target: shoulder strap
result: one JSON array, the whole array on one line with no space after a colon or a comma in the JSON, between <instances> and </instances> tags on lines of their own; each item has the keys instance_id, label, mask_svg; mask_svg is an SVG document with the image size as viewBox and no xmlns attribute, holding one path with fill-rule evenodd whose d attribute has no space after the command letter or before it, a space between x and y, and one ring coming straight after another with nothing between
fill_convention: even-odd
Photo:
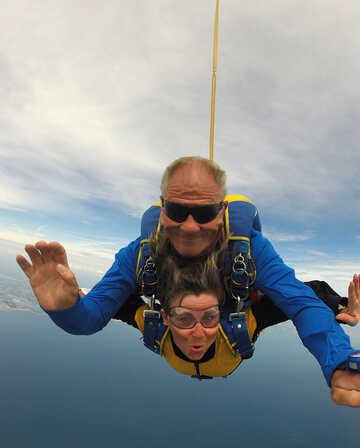
<instances>
[{"instance_id":1,"label":"shoulder strap","mask_svg":"<svg viewBox=\"0 0 360 448\"><path fill-rule=\"evenodd\" d=\"M158 234L160 230L160 222L161 202L159 201L151 206L143 215L141 223L141 239L137 262L136 272L137 278L137 284L138 292L153 301L157 293L158 281L156 271L156 267L152 260L149 244L150 239Z\"/></svg>"},{"instance_id":2,"label":"shoulder strap","mask_svg":"<svg viewBox=\"0 0 360 448\"><path fill-rule=\"evenodd\" d=\"M167 327L163 323L159 312L154 310L144 310L144 333L143 340L145 346L156 354L160 354L161 341L166 331Z\"/></svg>"},{"instance_id":3,"label":"shoulder strap","mask_svg":"<svg viewBox=\"0 0 360 448\"><path fill-rule=\"evenodd\" d=\"M248 359L253 355L254 347L250 339L247 326L247 309L250 305L250 299L249 295L250 287L254 284L256 277L256 273L255 264L251 255L251 234L253 229L261 231L261 225L257 209L249 199L241 195L229 195L224 199L229 202L225 215L225 223L224 228L225 234L229 239L229 248L225 263L225 271L226 283L232 299L234 299L236 304L235 312L229 313L228 318L223 320L222 324L228 335L230 342L235 343L234 348L239 355L244 359Z\"/></svg>"},{"instance_id":4,"label":"shoulder strap","mask_svg":"<svg viewBox=\"0 0 360 448\"><path fill-rule=\"evenodd\" d=\"M224 219L224 229L225 235L229 237L229 248L225 263L225 275L229 279L227 283L231 296L237 301L240 297L243 302L247 302L249 295L249 287L253 285L255 281L256 275L255 265L251 255L251 234L253 229L261 231L261 225L257 209L251 201L244 196L238 195L229 195L224 199L228 201L228 205Z\"/></svg>"}]
</instances>

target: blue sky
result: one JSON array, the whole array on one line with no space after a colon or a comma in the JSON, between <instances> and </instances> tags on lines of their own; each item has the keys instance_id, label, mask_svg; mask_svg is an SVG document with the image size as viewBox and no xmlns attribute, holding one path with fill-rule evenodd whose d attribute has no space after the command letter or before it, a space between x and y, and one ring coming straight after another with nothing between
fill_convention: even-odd
<instances>
[{"instance_id":1,"label":"blue sky","mask_svg":"<svg viewBox=\"0 0 360 448\"><path fill-rule=\"evenodd\" d=\"M24 244L42 239L60 241L68 249L73 271L101 274L111 264L114 252L138 235L140 214L159 196L160 176L165 166L177 157L196 154L208 157L212 44L215 3L207 0L106 1L39 1L12 0L2 7L0 53L0 249L11 261ZM358 152L360 112L359 90L360 68L360 2L274 0L270 2L221 0L215 131L215 159L228 173L229 192L243 194L251 198L259 208L264 230L287 263L295 267L300 279L326 279L343 294L350 275L360 270L360 183L359 176L360 156Z\"/></svg>"}]
</instances>

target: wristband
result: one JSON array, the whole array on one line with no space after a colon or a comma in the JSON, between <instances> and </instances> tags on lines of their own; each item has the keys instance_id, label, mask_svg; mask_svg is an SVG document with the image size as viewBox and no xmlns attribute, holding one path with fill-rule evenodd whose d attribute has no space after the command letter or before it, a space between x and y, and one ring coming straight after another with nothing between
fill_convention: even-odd
<instances>
[{"instance_id":1,"label":"wristband","mask_svg":"<svg viewBox=\"0 0 360 448\"><path fill-rule=\"evenodd\" d=\"M360 373L360 350L359 350L355 352L354 352L348 356L347 360L340 364L337 368L339 370L348 370L348 371Z\"/></svg>"}]
</instances>

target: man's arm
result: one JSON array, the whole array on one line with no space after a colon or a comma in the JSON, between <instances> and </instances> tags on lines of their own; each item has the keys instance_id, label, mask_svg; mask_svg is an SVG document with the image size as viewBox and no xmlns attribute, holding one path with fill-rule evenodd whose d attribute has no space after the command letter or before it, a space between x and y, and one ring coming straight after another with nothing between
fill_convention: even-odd
<instances>
[{"instance_id":1,"label":"man's arm","mask_svg":"<svg viewBox=\"0 0 360 448\"><path fill-rule=\"evenodd\" d=\"M72 334L92 334L102 329L116 313L132 292L134 292L136 283L136 267L140 238L119 251L116 255L114 263L104 276L91 290L86 296L82 297L78 292L78 287L76 282L76 288L75 303L66 308L60 308L55 305L50 307L44 306L44 302L34 290L40 304L44 310L55 323L64 330ZM43 292L49 295L49 291L46 288L46 282L44 282ZM29 266L25 266L28 270L31 265L27 262ZM43 271L47 266L42 266ZM67 270L72 274L67 265ZM24 264L23 260L20 261Z\"/></svg>"},{"instance_id":2,"label":"man's arm","mask_svg":"<svg viewBox=\"0 0 360 448\"><path fill-rule=\"evenodd\" d=\"M308 286L315 292L316 296L324 302L334 313L339 323L345 323L355 327L360 319L360 276L355 274L348 287L349 297L342 297L331 288L325 281L314 280L303 283ZM265 295L258 291L259 300L252 304L252 310L255 316L257 323L257 328L256 333L258 334L264 329L288 320L288 316L280 309Z\"/></svg>"},{"instance_id":3,"label":"man's arm","mask_svg":"<svg viewBox=\"0 0 360 448\"><path fill-rule=\"evenodd\" d=\"M334 318L333 312L317 298L311 289L295 278L294 271L285 264L272 247L271 243L258 232L254 231L252 237L252 248L257 270L257 278L255 286L269 296L276 306L280 308L293 322L303 343L316 358L321 367L327 382L331 386L331 378L336 367L347 359L348 355L355 351L351 346L349 338L340 327Z\"/></svg>"}]
</instances>

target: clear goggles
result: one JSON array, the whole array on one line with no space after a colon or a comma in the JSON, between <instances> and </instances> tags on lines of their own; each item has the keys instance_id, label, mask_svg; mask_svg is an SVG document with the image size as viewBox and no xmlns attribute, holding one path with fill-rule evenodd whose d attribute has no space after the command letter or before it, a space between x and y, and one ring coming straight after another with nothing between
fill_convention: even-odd
<instances>
[{"instance_id":1,"label":"clear goggles","mask_svg":"<svg viewBox=\"0 0 360 448\"><path fill-rule=\"evenodd\" d=\"M211 328L215 327L219 324L220 318L220 313L219 306L213 306L203 310L197 310L180 306L176 306L169 309L167 313L167 318L171 324L178 328L185 329L189 329L194 328L198 321L205 328Z\"/></svg>"}]
</instances>

